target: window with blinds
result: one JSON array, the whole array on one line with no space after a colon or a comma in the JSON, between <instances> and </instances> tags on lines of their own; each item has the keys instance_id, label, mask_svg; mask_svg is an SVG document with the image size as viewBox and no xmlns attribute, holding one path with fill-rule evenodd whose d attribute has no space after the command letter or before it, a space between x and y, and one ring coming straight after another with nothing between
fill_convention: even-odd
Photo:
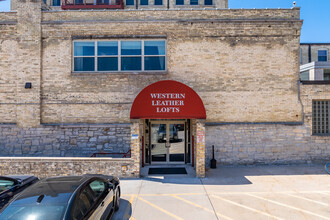
<instances>
[{"instance_id":1,"label":"window with blinds","mask_svg":"<svg viewBox=\"0 0 330 220\"><path fill-rule=\"evenodd\" d=\"M313 128L313 134L318 135L330 135L330 125L329 121L330 115L330 100L326 101L322 100L324 101L313 101L313 116L312 121L313 119L313 125L312 130Z\"/></svg>"}]
</instances>

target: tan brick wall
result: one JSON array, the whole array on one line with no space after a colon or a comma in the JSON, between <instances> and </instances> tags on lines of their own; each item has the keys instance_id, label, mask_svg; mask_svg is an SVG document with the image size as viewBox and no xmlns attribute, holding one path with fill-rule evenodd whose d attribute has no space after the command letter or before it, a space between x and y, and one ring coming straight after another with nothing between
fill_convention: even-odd
<instances>
[{"instance_id":1,"label":"tan brick wall","mask_svg":"<svg viewBox=\"0 0 330 220\"><path fill-rule=\"evenodd\" d=\"M16 101L17 97L16 86L16 81L17 53L18 44L16 35L17 29L14 21L16 20L16 13L0 13L0 121L3 123L16 123ZM3 22L2 26L1 24L2 20Z\"/></svg>"},{"instance_id":2,"label":"tan brick wall","mask_svg":"<svg viewBox=\"0 0 330 220\"><path fill-rule=\"evenodd\" d=\"M17 69L19 78L16 89L16 98L18 103L36 103L32 105L18 105L17 116L20 120L12 120L13 113L4 112L1 122L27 121L25 126L38 126L38 122L45 123L128 123L130 107L136 95L146 86L156 81L167 79L177 80L191 86L202 98L206 108L208 122L233 122L298 121L300 117L300 107L297 97L296 81L298 77L298 66L297 62L301 22L297 20L299 16L299 10L236 10L148 11L76 11L42 12L42 32L38 33L41 28L38 24L40 15L34 15L29 22L22 22L27 15L23 10L37 7L35 3L28 3L18 12L21 23L17 26L26 34L21 36L32 36L35 40L20 41L21 54L18 58L18 64L9 68ZM72 36L116 36L163 35L167 38L168 61L168 73L164 75L141 75L71 74L72 52ZM33 90L22 89L26 81L32 81ZM194 22L179 22L180 19L190 19L194 18ZM42 102L40 111L38 103L40 93ZM199 20L200 19L211 19L215 22ZM37 42L42 37L42 44ZM252 20L257 18L262 20Z\"/></svg>"},{"instance_id":3,"label":"tan brick wall","mask_svg":"<svg viewBox=\"0 0 330 220\"><path fill-rule=\"evenodd\" d=\"M275 21L272 19L268 22L247 20L243 21L237 19L265 18L298 18L295 10L246 10L174 11L135 11L101 12L79 12L75 11L61 12L46 12L42 14L44 22L42 26L43 46L42 64L43 68L42 97L42 123L76 123L80 122L95 123L125 123L129 122L129 113L131 105L136 95L146 86L154 82L165 79L177 80L191 86L202 98L206 108L208 122L231 121L298 121L300 117L300 107L297 97L296 81L298 77L298 64L296 60L298 56L300 22ZM72 52L72 36L97 36L119 36L163 35L167 38L168 61L168 73L164 75L143 75L71 74ZM186 22L168 21L168 19L186 19L190 17L213 19L221 19L214 23L208 22ZM138 22L138 18L152 21L159 18L159 22ZM81 20L87 18L91 20L103 20L96 23ZM134 20L134 22L121 22L125 20ZM220 20L226 18L234 20Z\"/></svg>"},{"instance_id":4,"label":"tan brick wall","mask_svg":"<svg viewBox=\"0 0 330 220\"><path fill-rule=\"evenodd\" d=\"M0 23L5 22L3 21L9 22L9 21L13 22L17 22L17 12L0 12Z\"/></svg>"},{"instance_id":5,"label":"tan brick wall","mask_svg":"<svg viewBox=\"0 0 330 220\"><path fill-rule=\"evenodd\" d=\"M297 125L286 123L288 124L225 124L213 126L206 126L206 163L209 167L211 156L211 146L215 145L215 156L218 163L225 164L249 164L264 163L268 164L273 163L295 163L318 162L324 163L330 160L330 136L324 136L312 135L312 100L330 100L330 87L327 85L304 85L300 84L300 95L304 110L304 121L300 122L304 124Z\"/></svg>"},{"instance_id":6,"label":"tan brick wall","mask_svg":"<svg viewBox=\"0 0 330 220\"><path fill-rule=\"evenodd\" d=\"M205 176L205 138L206 134L205 127L205 121L203 120L196 120L196 133L194 134L196 139L195 138L196 146L196 160L195 158L196 164L196 176L202 178L206 177Z\"/></svg>"},{"instance_id":7,"label":"tan brick wall","mask_svg":"<svg viewBox=\"0 0 330 220\"><path fill-rule=\"evenodd\" d=\"M153 22L156 20L167 20L184 19L188 20L227 19L242 19L246 21L253 19L257 19L263 21L263 19L279 23L286 19L294 21L300 18L300 12L299 8L295 8L291 9L239 9L235 9L205 10L201 9L183 10L131 10L105 11L78 11L74 10L68 11L44 12L42 16L42 22L56 22L61 23L67 21L106 21L110 22L121 21L128 21L137 22L135 21ZM257 29L250 29L251 32L259 30ZM294 34L300 35L300 31ZM270 23L264 27L267 27L272 24ZM289 27L288 31L292 31Z\"/></svg>"}]
</instances>

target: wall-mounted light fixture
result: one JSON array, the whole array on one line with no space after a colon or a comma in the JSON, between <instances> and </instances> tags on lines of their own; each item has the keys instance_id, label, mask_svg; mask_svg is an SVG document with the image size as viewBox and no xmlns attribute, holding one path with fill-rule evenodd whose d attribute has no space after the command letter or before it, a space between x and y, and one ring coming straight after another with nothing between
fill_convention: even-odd
<instances>
[{"instance_id":1,"label":"wall-mounted light fixture","mask_svg":"<svg viewBox=\"0 0 330 220\"><path fill-rule=\"evenodd\" d=\"M26 82L25 85L25 89L31 89L32 87L32 83L30 82Z\"/></svg>"}]
</instances>

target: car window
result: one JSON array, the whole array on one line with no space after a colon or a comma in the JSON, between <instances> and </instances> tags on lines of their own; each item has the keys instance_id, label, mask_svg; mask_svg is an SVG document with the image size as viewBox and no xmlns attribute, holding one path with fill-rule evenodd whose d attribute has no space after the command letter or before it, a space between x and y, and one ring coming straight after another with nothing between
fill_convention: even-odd
<instances>
[{"instance_id":1,"label":"car window","mask_svg":"<svg viewBox=\"0 0 330 220\"><path fill-rule=\"evenodd\" d=\"M14 181L8 180L6 180L0 179L0 192L4 191L11 188L14 184Z\"/></svg>"},{"instance_id":2,"label":"car window","mask_svg":"<svg viewBox=\"0 0 330 220\"><path fill-rule=\"evenodd\" d=\"M89 210L92 206L95 200L94 199L95 195L94 197L93 192L89 186L88 184L81 192L78 196L78 197L75 201L74 208L73 206L73 211L72 215L74 220L80 220Z\"/></svg>"},{"instance_id":3,"label":"car window","mask_svg":"<svg viewBox=\"0 0 330 220\"><path fill-rule=\"evenodd\" d=\"M100 197L105 190L106 188L106 186L104 182L100 180L95 180L89 184L90 187L94 193L95 199L95 200Z\"/></svg>"}]
</instances>

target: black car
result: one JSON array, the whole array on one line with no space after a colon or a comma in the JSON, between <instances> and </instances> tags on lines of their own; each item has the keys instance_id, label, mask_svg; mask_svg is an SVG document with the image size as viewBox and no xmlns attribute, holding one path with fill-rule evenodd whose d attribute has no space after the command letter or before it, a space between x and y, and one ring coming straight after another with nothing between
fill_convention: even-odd
<instances>
[{"instance_id":1,"label":"black car","mask_svg":"<svg viewBox=\"0 0 330 220\"><path fill-rule=\"evenodd\" d=\"M14 176L8 175L10 176L0 176L0 209L6 204L7 204L10 199L14 196L22 191L26 188L39 180L37 177L33 176L26 175L18 176Z\"/></svg>"},{"instance_id":2,"label":"black car","mask_svg":"<svg viewBox=\"0 0 330 220\"><path fill-rule=\"evenodd\" d=\"M119 209L120 189L119 179L115 177L95 174L95 175L56 177L48 178L41 180L24 191L4 207L0 215L0 220L78 220L91 219L96 220L109 219L115 211Z\"/></svg>"}]
</instances>

